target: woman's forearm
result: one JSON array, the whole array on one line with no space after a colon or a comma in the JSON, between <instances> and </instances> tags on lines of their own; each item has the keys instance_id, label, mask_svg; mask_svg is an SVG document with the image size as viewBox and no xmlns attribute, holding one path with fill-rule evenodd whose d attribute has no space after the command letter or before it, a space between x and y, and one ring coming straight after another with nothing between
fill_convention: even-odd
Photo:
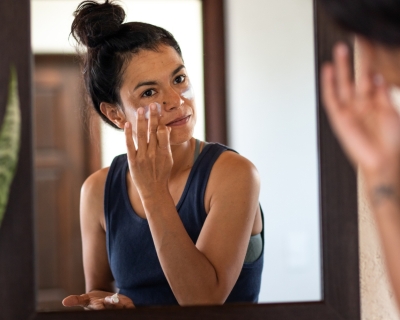
<instances>
[{"instance_id":1,"label":"woman's forearm","mask_svg":"<svg viewBox=\"0 0 400 320\"><path fill-rule=\"evenodd\" d=\"M368 188L368 192L373 211L380 236L381 242L385 257L388 274L391 281L398 305L400 305L400 220L400 179L396 179L397 181L378 181L371 184Z\"/></svg>"},{"instance_id":2,"label":"woman's forearm","mask_svg":"<svg viewBox=\"0 0 400 320\"><path fill-rule=\"evenodd\" d=\"M176 298L180 305L207 304L219 304L223 303L228 295L219 281L216 270L212 264L203 253L198 250L187 233L180 219L172 198L167 190L158 190L157 196L147 200L143 199L144 206L155 246L161 265L165 275Z\"/></svg>"}]
</instances>

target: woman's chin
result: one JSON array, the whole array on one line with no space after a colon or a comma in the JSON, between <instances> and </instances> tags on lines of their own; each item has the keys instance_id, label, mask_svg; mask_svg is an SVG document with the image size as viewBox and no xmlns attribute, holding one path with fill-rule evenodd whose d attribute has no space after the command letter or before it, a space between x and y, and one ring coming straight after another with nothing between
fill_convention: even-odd
<instances>
[{"instance_id":1,"label":"woman's chin","mask_svg":"<svg viewBox=\"0 0 400 320\"><path fill-rule=\"evenodd\" d=\"M188 126L190 127L182 128L176 128L172 127L172 130L170 136L170 144L171 146L184 144L184 143L189 141L193 136L194 131L194 127L192 126Z\"/></svg>"}]
</instances>

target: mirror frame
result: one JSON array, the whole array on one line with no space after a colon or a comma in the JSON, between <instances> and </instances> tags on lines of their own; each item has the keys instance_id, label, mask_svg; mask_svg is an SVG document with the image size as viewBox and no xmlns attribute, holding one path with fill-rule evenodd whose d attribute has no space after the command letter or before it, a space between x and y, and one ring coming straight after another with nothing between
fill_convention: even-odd
<instances>
[{"instance_id":1,"label":"mirror frame","mask_svg":"<svg viewBox=\"0 0 400 320\"><path fill-rule=\"evenodd\" d=\"M356 174L346 159L331 131L317 89L319 166L320 176L320 198L322 277L322 300L317 302L261 304L238 304L221 306L171 307L152 307L127 310L91 312L90 316L96 319L172 319L276 319L319 320L360 319L357 189ZM9 201L0 233L0 319L87 319L89 314L85 311L57 312L37 313L36 308L36 296L34 264L34 212L33 181L32 68L32 58L30 38L30 0L0 0L0 19L3 23L0 33L2 56L0 60L0 119L3 119L6 101L10 64L17 66L22 119L21 142L17 171L11 188ZM204 25L205 77L205 90L206 112L218 112L206 120L207 140L226 142L226 123L225 96L219 93L226 91L214 88L225 88L223 0L203 0ZM316 83L319 84L319 72L322 62L330 58L332 44L338 40L352 41L350 36L337 28L325 17L315 0L314 10L316 69ZM211 124L211 118L218 119Z\"/></svg>"}]
</instances>

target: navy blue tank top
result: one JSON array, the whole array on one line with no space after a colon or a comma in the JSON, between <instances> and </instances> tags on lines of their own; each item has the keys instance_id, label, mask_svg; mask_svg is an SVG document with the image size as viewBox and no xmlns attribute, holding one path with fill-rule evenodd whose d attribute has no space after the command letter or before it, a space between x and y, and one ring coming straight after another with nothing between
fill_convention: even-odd
<instances>
[{"instance_id":1,"label":"navy blue tank top","mask_svg":"<svg viewBox=\"0 0 400 320\"><path fill-rule=\"evenodd\" d=\"M136 214L131 205L127 191L126 178L128 168L127 155L123 154L114 158L109 170L106 182L104 204L106 227L106 236L108 257L111 270L120 293L129 297L136 306L157 305L174 305L178 304L164 274L159 261L147 220L142 218ZM201 230L207 216L204 205L204 198L207 184L211 170L215 162L222 152L230 149L220 144L211 143L206 145L193 165L181 197L176 207L178 213L188 234L195 244L201 231ZM263 262L263 251L259 258L251 263L244 263L239 277L226 302L257 302L260 289L261 277Z\"/></svg>"}]
</instances>

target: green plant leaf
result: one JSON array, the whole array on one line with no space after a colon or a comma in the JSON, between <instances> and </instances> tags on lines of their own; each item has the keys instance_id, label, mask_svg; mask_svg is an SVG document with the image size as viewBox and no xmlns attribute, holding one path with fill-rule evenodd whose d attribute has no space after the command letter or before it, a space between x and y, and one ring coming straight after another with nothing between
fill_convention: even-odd
<instances>
[{"instance_id":1,"label":"green plant leaf","mask_svg":"<svg viewBox=\"0 0 400 320\"><path fill-rule=\"evenodd\" d=\"M5 113L3 123L0 129L0 228L4 217L8 201L10 187L14 177L17 164L20 145L21 119L20 107L18 94L17 73L14 67L11 67L7 105Z\"/></svg>"}]
</instances>

